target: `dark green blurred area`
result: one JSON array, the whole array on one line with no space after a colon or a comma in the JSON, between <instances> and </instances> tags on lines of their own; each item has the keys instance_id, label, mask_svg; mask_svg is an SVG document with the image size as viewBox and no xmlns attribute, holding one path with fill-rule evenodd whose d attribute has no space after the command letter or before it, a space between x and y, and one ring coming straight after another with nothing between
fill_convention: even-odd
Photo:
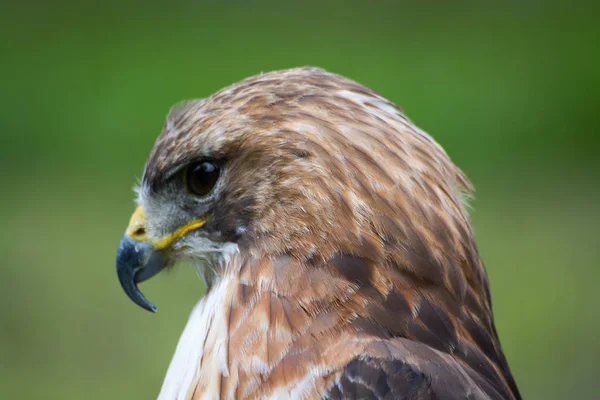
<instances>
[{"instance_id":1,"label":"dark green blurred area","mask_svg":"<svg viewBox=\"0 0 600 400\"><path fill-rule=\"evenodd\" d=\"M0 397L60 399L155 398L188 315L204 288L187 265L144 284L143 291L160 309L154 316L131 303L119 288L114 265L116 248L133 208L133 186L171 105L181 100L207 96L218 89L258 72L312 64L354 78L401 105L411 119L435 137L478 188L472 212L480 248L490 276L497 327L512 370L525 399L591 399L598 388L600 349L598 238L600 180L600 60L598 6L558 5L540 1L492 3L427 1L416 6L401 2L334 2L180 1L165 5L144 1L111 2L62 2L7 4L0 5L0 165L3 274L0 280Z\"/></svg>"}]
</instances>

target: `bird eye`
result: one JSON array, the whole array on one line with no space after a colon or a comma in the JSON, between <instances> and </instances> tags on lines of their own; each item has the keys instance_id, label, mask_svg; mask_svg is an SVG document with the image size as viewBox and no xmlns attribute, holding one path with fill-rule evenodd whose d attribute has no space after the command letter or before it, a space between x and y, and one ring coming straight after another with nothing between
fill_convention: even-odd
<instances>
[{"instance_id":1,"label":"bird eye","mask_svg":"<svg viewBox=\"0 0 600 400\"><path fill-rule=\"evenodd\" d=\"M200 196L205 196L212 190L218 180L220 171L218 165L209 161L204 161L196 163L189 166L186 173L186 183L189 191L194 194Z\"/></svg>"}]
</instances>

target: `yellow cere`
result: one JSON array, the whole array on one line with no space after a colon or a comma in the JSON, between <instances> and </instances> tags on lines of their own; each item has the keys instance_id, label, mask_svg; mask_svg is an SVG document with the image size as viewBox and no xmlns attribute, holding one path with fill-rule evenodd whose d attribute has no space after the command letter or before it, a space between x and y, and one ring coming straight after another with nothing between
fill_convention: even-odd
<instances>
[{"instance_id":1,"label":"yellow cere","mask_svg":"<svg viewBox=\"0 0 600 400\"><path fill-rule=\"evenodd\" d=\"M206 217L193 221L178 229L174 232L164 237L157 239L148 239L146 229L146 224L143 207L138 207L134 212L130 220L129 225L125 233L134 240L139 241L145 241L155 246L159 251L167 248L176 240L191 231L202 227L206 222L208 218Z\"/></svg>"}]
</instances>

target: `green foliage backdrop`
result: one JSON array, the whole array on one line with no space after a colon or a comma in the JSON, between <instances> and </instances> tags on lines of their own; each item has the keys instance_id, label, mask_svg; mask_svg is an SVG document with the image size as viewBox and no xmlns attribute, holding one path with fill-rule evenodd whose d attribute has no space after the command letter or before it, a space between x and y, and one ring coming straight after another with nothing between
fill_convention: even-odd
<instances>
[{"instance_id":1,"label":"green foliage backdrop","mask_svg":"<svg viewBox=\"0 0 600 400\"><path fill-rule=\"evenodd\" d=\"M162 4L154 1L17 2L0 5L0 204L2 272L0 276L0 398L91 399L122 398L143 399L155 397L188 314L204 290L189 267L182 266L143 285L143 290L160 308L156 316L139 309L121 292L114 268L115 250L133 209L132 190L170 106L183 99L205 97L217 89L258 72L304 65L316 65L364 83L402 106L410 118L436 138L478 187L472 214L481 251L489 271L498 331L516 379L526 399L590 398L597 390L600 337L598 242L600 175L599 145L600 65L598 7L535 1L477 2L424 1L415 6L407 2L309 1L180 1Z\"/></svg>"}]
</instances>

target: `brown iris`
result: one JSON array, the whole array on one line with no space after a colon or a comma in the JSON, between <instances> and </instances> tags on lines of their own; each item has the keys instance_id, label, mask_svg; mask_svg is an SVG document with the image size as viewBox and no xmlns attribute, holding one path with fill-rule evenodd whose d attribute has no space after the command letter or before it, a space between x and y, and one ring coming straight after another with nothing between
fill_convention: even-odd
<instances>
[{"instance_id":1,"label":"brown iris","mask_svg":"<svg viewBox=\"0 0 600 400\"><path fill-rule=\"evenodd\" d=\"M205 196L212 190L218 180L220 171L218 165L210 161L202 161L190 165L187 170L186 175L186 183L189 191L194 194L200 196Z\"/></svg>"}]
</instances>

